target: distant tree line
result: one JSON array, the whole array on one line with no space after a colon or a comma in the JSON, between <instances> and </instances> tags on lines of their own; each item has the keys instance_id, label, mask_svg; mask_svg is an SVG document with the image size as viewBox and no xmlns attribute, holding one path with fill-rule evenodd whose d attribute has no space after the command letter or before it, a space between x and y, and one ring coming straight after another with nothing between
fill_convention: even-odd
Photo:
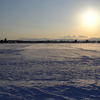
<instances>
[{"instance_id":1,"label":"distant tree line","mask_svg":"<svg viewBox=\"0 0 100 100\"><path fill-rule=\"evenodd\" d=\"M51 40L37 41L30 41L16 40L7 40L7 38L3 39L5 40L0 40L0 43L100 43L100 41L88 41L90 40L79 41L76 39L72 41L58 40Z\"/></svg>"},{"instance_id":2,"label":"distant tree line","mask_svg":"<svg viewBox=\"0 0 100 100\"><path fill-rule=\"evenodd\" d=\"M0 43L8 43L8 41L5 37L5 39L0 41Z\"/></svg>"}]
</instances>

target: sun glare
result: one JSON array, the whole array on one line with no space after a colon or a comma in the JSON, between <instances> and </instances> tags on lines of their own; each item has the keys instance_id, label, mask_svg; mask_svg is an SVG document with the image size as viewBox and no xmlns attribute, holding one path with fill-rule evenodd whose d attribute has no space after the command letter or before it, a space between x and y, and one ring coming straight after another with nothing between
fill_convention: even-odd
<instances>
[{"instance_id":1,"label":"sun glare","mask_svg":"<svg viewBox=\"0 0 100 100\"><path fill-rule=\"evenodd\" d=\"M83 23L87 26L95 26L97 24L98 20L98 16L96 12L92 11L88 11L84 13L82 17L82 19Z\"/></svg>"},{"instance_id":2,"label":"sun glare","mask_svg":"<svg viewBox=\"0 0 100 100\"><path fill-rule=\"evenodd\" d=\"M86 23L92 25L90 24L95 24L97 19L97 17L95 13L89 12L91 13L87 13L85 16L85 19Z\"/></svg>"}]
</instances>

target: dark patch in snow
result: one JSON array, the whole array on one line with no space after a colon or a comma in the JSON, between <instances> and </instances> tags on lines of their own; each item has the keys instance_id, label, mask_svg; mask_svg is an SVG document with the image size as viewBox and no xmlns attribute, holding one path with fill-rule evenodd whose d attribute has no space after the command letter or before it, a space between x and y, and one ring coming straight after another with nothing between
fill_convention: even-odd
<instances>
[{"instance_id":1,"label":"dark patch in snow","mask_svg":"<svg viewBox=\"0 0 100 100\"><path fill-rule=\"evenodd\" d=\"M15 50L11 49L0 49L0 54L10 55L14 54L19 55L19 52L23 50L13 49Z\"/></svg>"},{"instance_id":2,"label":"dark patch in snow","mask_svg":"<svg viewBox=\"0 0 100 100\"><path fill-rule=\"evenodd\" d=\"M50 97L51 99L52 100L72 100L70 99L79 100L87 99L92 100L99 100L100 98L100 88L99 86L95 87L91 86L93 87L77 87L71 86L61 85L57 85L59 86L49 87L24 87L12 86L4 87L0 87L0 99L3 100L12 100L10 99L15 100L49 100Z\"/></svg>"}]
</instances>

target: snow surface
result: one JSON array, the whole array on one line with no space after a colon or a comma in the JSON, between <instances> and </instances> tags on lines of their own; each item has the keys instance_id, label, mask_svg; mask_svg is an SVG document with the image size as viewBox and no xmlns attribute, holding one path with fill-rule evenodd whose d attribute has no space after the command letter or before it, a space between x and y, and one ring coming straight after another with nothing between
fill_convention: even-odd
<instances>
[{"instance_id":1,"label":"snow surface","mask_svg":"<svg viewBox=\"0 0 100 100\"><path fill-rule=\"evenodd\" d=\"M0 44L0 100L100 100L100 44L95 43L93 44L81 44L83 43L75 44L60 44L62 43L56 44L52 44L46 43L48 44Z\"/></svg>"}]
</instances>

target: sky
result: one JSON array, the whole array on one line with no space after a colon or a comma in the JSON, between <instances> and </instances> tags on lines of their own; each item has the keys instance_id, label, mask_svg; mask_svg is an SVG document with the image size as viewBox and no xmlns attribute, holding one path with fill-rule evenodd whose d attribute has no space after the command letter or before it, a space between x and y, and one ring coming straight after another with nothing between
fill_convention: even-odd
<instances>
[{"instance_id":1,"label":"sky","mask_svg":"<svg viewBox=\"0 0 100 100\"><path fill-rule=\"evenodd\" d=\"M68 39L72 38L79 39L84 39L94 37L100 37L100 0L0 0L0 39L5 39L3 38L12 39L31 38L49 38L56 39L61 38Z\"/></svg>"}]
</instances>

